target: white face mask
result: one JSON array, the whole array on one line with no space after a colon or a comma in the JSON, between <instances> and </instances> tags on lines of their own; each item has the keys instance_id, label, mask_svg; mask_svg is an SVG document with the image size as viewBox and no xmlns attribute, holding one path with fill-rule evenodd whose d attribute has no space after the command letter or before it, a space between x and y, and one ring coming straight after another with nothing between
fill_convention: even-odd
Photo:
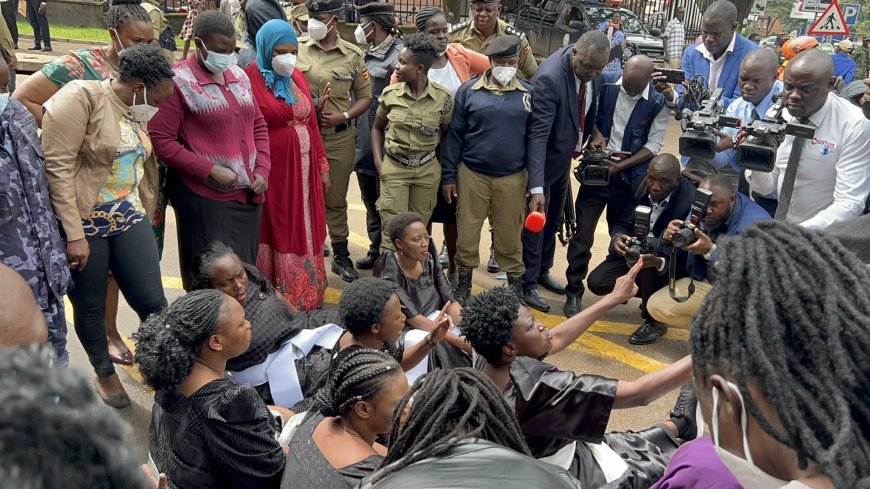
<instances>
[{"instance_id":1,"label":"white face mask","mask_svg":"<svg viewBox=\"0 0 870 489\"><path fill-rule=\"evenodd\" d=\"M113 40L113 45L115 40L117 40L118 46L116 49L119 56L125 49L116 30L113 29L111 32Z\"/></svg>"},{"instance_id":2,"label":"white face mask","mask_svg":"<svg viewBox=\"0 0 870 489\"><path fill-rule=\"evenodd\" d=\"M712 388L712 436L715 448L723 463L743 487L755 489L780 489L788 482L773 477L754 465L749 447L747 431L748 417L743 398L737 385L727 382L728 386L736 392L741 404L741 423L743 448L747 459L743 459L720 447L719 442L718 404L719 392L716 388Z\"/></svg>"},{"instance_id":3,"label":"white face mask","mask_svg":"<svg viewBox=\"0 0 870 489\"><path fill-rule=\"evenodd\" d=\"M364 27L361 23L357 26L354 32L355 39L358 44L368 44L367 35L365 31L366 27L371 26L371 22Z\"/></svg>"},{"instance_id":4,"label":"white face mask","mask_svg":"<svg viewBox=\"0 0 870 489\"><path fill-rule=\"evenodd\" d=\"M311 18L308 22L308 34L311 39L318 41L323 40L331 29L325 24L317 19Z\"/></svg>"},{"instance_id":5,"label":"white face mask","mask_svg":"<svg viewBox=\"0 0 870 489\"><path fill-rule=\"evenodd\" d=\"M133 97L133 104L130 108L132 113L132 120L136 122L148 122L158 112L158 108L147 104L147 87L145 87L143 95L144 103L142 104L136 104L136 96L135 91Z\"/></svg>"},{"instance_id":6,"label":"white face mask","mask_svg":"<svg viewBox=\"0 0 870 489\"><path fill-rule=\"evenodd\" d=\"M291 77L297 61L296 55L291 53L278 55L272 58L272 68L275 73L283 77Z\"/></svg>"},{"instance_id":7,"label":"white face mask","mask_svg":"<svg viewBox=\"0 0 870 489\"><path fill-rule=\"evenodd\" d=\"M517 69L516 67L502 66L494 66L492 69L492 74L495 79L503 86L504 86L511 82L514 78L516 74Z\"/></svg>"}]
</instances>

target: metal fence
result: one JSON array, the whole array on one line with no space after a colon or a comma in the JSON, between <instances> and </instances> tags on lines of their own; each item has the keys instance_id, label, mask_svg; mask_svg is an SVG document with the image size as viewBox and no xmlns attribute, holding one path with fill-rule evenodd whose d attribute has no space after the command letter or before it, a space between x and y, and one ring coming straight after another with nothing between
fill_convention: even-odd
<instances>
[{"instance_id":1,"label":"metal fence","mask_svg":"<svg viewBox=\"0 0 870 489\"><path fill-rule=\"evenodd\" d=\"M631 11L649 28L657 28L663 31L669 20L673 18L678 7L683 7L687 10L684 18L685 32L685 41L687 45L693 44L695 39L700 33L700 24L703 11L715 0L674 0L666 2L662 0L623 0L622 7Z\"/></svg>"},{"instance_id":2,"label":"metal fence","mask_svg":"<svg viewBox=\"0 0 870 489\"><path fill-rule=\"evenodd\" d=\"M468 0L453 0L454 6L446 5L444 1L440 0L389 0L395 7L396 15L401 23L413 24L414 20L414 13L420 9L427 6L435 6L444 9L445 5L449 11L452 12L455 19L459 19L459 12L464 10ZM164 0L164 11L168 13L181 13L189 11L191 0ZM206 10L218 8L221 0L192 0L198 3L203 3ZM348 22L355 22L357 19L356 12L351 8L347 8L344 13L344 20ZM355 4L360 5L375 0L357 0ZM347 6L352 7L353 3L346 0ZM290 1L280 0L282 4L286 3L289 5Z\"/></svg>"}]
</instances>

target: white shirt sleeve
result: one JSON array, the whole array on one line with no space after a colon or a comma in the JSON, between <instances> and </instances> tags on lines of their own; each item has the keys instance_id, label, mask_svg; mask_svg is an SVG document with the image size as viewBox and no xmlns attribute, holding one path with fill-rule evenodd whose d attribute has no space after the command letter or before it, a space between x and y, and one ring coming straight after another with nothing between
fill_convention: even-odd
<instances>
[{"instance_id":1,"label":"white shirt sleeve","mask_svg":"<svg viewBox=\"0 0 870 489\"><path fill-rule=\"evenodd\" d=\"M667 106L663 106L656 116L651 125L646 144L644 145L653 155L657 155L663 146L666 130L668 126L668 119L670 114L670 110Z\"/></svg>"},{"instance_id":2,"label":"white shirt sleeve","mask_svg":"<svg viewBox=\"0 0 870 489\"><path fill-rule=\"evenodd\" d=\"M750 182L751 190L761 195L766 196L776 193L780 171L780 167L777 163L771 172L763 172L750 170L746 170L745 174L748 182ZM781 147L777 151L782 151L785 149ZM790 145L788 150L790 153ZM780 158L777 155L777 160Z\"/></svg>"},{"instance_id":3,"label":"white shirt sleeve","mask_svg":"<svg viewBox=\"0 0 870 489\"><path fill-rule=\"evenodd\" d=\"M823 229L837 222L844 221L860 216L864 209L866 201L870 192L870 166L867 155L870 154L870 120L864 119L850 128L847 135L843 139L843 147L835 166L837 172L832 203L813 217L801 223L802 226L812 229Z\"/></svg>"}]
</instances>

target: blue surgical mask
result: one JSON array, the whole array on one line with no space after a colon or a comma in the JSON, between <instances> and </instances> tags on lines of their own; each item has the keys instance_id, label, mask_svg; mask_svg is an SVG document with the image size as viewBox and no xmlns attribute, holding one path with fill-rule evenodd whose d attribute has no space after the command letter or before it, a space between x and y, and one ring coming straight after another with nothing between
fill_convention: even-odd
<instances>
[{"instance_id":1,"label":"blue surgical mask","mask_svg":"<svg viewBox=\"0 0 870 489\"><path fill-rule=\"evenodd\" d=\"M8 105L10 95L7 91L6 93L0 93L0 113L4 112L6 108Z\"/></svg>"},{"instance_id":2,"label":"blue surgical mask","mask_svg":"<svg viewBox=\"0 0 870 489\"><path fill-rule=\"evenodd\" d=\"M227 54L214 52L206 49L207 56L203 61L207 69L214 74L221 74L235 64L235 57L234 53ZM205 44L200 40L204 48ZM201 57L201 53L198 49L198 53Z\"/></svg>"}]
</instances>

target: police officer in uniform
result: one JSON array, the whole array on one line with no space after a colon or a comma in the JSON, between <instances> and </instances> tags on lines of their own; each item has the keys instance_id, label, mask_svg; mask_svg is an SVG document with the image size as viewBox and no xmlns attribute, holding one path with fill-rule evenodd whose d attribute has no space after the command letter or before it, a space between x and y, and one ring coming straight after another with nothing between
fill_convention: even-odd
<instances>
[{"instance_id":1,"label":"police officer in uniform","mask_svg":"<svg viewBox=\"0 0 870 489\"><path fill-rule=\"evenodd\" d=\"M537 64L526 36L499 18L502 11L500 0L471 0L472 20L467 20L454 26L450 30L450 42L458 43L469 49L484 54L489 45L498 37L506 34L521 37L521 49L518 70L524 79L531 81L537 68Z\"/></svg>"},{"instance_id":2,"label":"police officer in uniform","mask_svg":"<svg viewBox=\"0 0 870 489\"><path fill-rule=\"evenodd\" d=\"M525 194L529 183L528 174L543 175L543 160L526 160L526 128L531 116L532 85L516 78L521 50L521 39L513 35L504 35L491 42L485 53L493 65L482 76L464 83L457 91L453 117L445 144L443 162L442 191L446 200L459 199L457 253L458 283L454 285L454 297L463 305L470 295L473 271L479 264L479 243L482 223L489 215L494 228L498 263L507 275L509 285L521 298L523 266L521 234L525 204L524 199L518 197ZM540 182L532 182L533 201L544 202L542 177ZM538 167L536 171L527 172L527 165Z\"/></svg>"},{"instance_id":3,"label":"police officer in uniform","mask_svg":"<svg viewBox=\"0 0 870 489\"><path fill-rule=\"evenodd\" d=\"M355 263L358 269L372 269L375 261L380 254L381 237L382 233L380 217L376 205L380 192L380 182L371 149L371 139L370 132L375 118L379 98L385 87L389 85L398 57L398 51L402 47L401 32L394 18L395 9L393 5L379 2L372 2L356 8L360 21L355 34L358 44L367 44L364 56L366 67L371 79L373 102L369 110L358 119L356 155L354 169L356 173L362 200L366 209L366 223L370 247L366 256Z\"/></svg>"},{"instance_id":4,"label":"police officer in uniform","mask_svg":"<svg viewBox=\"0 0 870 489\"><path fill-rule=\"evenodd\" d=\"M327 225L333 251L331 270L348 283L359 277L350 258L348 247L349 228L347 222L347 190L355 158L356 119L366 113L372 102L372 90L362 51L354 44L340 38L337 29L344 2L340 0L307 0L306 5L309 13L308 36L299 41L298 69L305 74L317 107L322 140L326 149L330 167L329 176L331 183L326 191L325 198Z\"/></svg>"}]
</instances>

